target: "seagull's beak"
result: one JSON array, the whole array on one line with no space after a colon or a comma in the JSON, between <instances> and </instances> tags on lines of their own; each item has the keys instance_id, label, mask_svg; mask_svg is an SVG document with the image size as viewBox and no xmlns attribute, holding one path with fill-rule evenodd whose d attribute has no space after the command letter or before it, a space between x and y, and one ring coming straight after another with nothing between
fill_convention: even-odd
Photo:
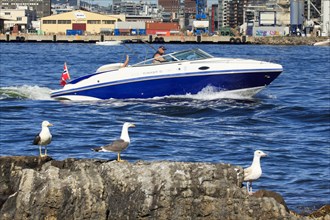
<instances>
[{"instance_id":1,"label":"seagull's beak","mask_svg":"<svg viewBox=\"0 0 330 220\"><path fill-rule=\"evenodd\" d=\"M50 123L47 125L49 127L54 125Z\"/></svg>"},{"instance_id":2,"label":"seagull's beak","mask_svg":"<svg viewBox=\"0 0 330 220\"><path fill-rule=\"evenodd\" d=\"M269 156L265 153L261 156L265 157Z\"/></svg>"},{"instance_id":3,"label":"seagull's beak","mask_svg":"<svg viewBox=\"0 0 330 220\"><path fill-rule=\"evenodd\" d=\"M130 127L135 127L135 124L130 124Z\"/></svg>"}]
</instances>

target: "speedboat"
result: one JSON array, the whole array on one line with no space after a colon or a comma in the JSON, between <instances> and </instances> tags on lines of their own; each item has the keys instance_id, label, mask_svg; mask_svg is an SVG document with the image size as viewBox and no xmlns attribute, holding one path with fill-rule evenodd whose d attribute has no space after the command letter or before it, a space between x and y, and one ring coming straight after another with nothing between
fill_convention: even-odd
<instances>
[{"instance_id":1,"label":"speedboat","mask_svg":"<svg viewBox=\"0 0 330 220\"><path fill-rule=\"evenodd\" d=\"M129 66L123 67L122 63L107 64L98 68L96 72L92 74L86 75L71 81L62 88L51 93L52 98L60 100L101 100L113 98L117 99L138 98L149 98L176 95L197 94L205 88L212 88L212 91L218 92L227 91L235 91L249 94L252 97L278 77L283 70L281 65L269 62L248 59L226 58L217 58L207 53L200 49L192 49L172 53L161 56L164 58L162 62L157 61L152 58Z\"/></svg>"},{"instance_id":2,"label":"speedboat","mask_svg":"<svg viewBox=\"0 0 330 220\"><path fill-rule=\"evenodd\" d=\"M124 42L117 40L111 40L109 41L104 41L96 42L96 45L111 46L117 46L122 44Z\"/></svg>"}]
</instances>

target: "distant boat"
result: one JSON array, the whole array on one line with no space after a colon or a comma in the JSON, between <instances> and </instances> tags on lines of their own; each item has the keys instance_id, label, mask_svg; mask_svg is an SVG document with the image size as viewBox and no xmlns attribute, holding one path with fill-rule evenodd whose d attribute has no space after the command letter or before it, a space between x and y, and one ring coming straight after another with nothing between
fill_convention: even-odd
<instances>
[{"instance_id":1,"label":"distant boat","mask_svg":"<svg viewBox=\"0 0 330 220\"><path fill-rule=\"evenodd\" d=\"M96 45L113 46L116 46L121 44L124 42L117 40L109 40L111 41L106 41L96 42Z\"/></svg>"},{"instance_id":2,"label":"distant boat","mask_svg":"<svg viewBox=\"0 0 330 220\"><path fill-rule=\"evenodd\" d=\"M318 42L317 42L312 45L317 46L330 46L330 38L324 41Z\"/></svg>"}]
</instances>

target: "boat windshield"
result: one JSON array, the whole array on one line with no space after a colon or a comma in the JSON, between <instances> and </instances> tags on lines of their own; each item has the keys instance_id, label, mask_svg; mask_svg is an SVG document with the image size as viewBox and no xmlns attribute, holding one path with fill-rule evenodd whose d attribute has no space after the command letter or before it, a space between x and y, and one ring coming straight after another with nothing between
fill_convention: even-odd
<instances>
[{"instance_id":1,"label":"boat windshield","mask_svg":"<svg viewBox=\"0 0 330 220\"><path fill-rule=\"evenodd\" d=\"M192 50L188 50L176 52L162 56L165 60L166 61L158 62L154 62L156 61L152 58L136 64L132 65L133 66L137 66L155 64L160 64L172 62L183 61L201 60L203 59L212 58L213 56L199 49L194 49Z\"/></svg>"}]
</instances>

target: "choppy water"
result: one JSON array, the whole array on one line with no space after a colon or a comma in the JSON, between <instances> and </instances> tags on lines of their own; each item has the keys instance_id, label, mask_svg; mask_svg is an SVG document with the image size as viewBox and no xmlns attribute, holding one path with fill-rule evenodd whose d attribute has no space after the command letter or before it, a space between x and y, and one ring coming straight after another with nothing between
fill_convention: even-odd
<instances>
[{"instance_id":1,"label":"choppy water","mask_svg":"<svg viewBox=\"0 0 330 220\"><path fill-rule=\"evenodd\" d=\"M136 123L136 128L130 129L131 144L121 157L131 162L138 160L152 161L157 160L219 162L229 163L246 167L251 164L254 150L259 149L268 153L269 157L262 159L263 175L254 185L254 190L261 189L273 190L283 195L290 208L299 211L308 208L312 209L330 203L330 47L296 46L214 45L201 45L200 48L216 56L260 59L282 64L285 70L273 83L256 97L248 99L228 93L215 94L210 91L204 91L195 96L166 97L144 100L111 100L96 102L62 102L50 100L49 93L53 90L59 88L59 80L63 67L63 63L67 62L71 77L75 78L94 71L101 65L112 62L123 62L126 53L131 55L131 64L152 56L153 52L147 45L138 44L130 45L130 49L123 46L115 47L103 47L90 44L0 43L0 155L38 155L38 147L31 145L34 136L40 131L40 123L44 120L48 120L55 125L51 130L54 140L48 148L51 157L60 160L70 157L81 158L89 158L116 159L116 154L91 152L90 148L106 144L119 137L123 121L127 121ZM199 45L174 45L167 45L167 52L195 47Z\"/></svg>"}]
</instances>

